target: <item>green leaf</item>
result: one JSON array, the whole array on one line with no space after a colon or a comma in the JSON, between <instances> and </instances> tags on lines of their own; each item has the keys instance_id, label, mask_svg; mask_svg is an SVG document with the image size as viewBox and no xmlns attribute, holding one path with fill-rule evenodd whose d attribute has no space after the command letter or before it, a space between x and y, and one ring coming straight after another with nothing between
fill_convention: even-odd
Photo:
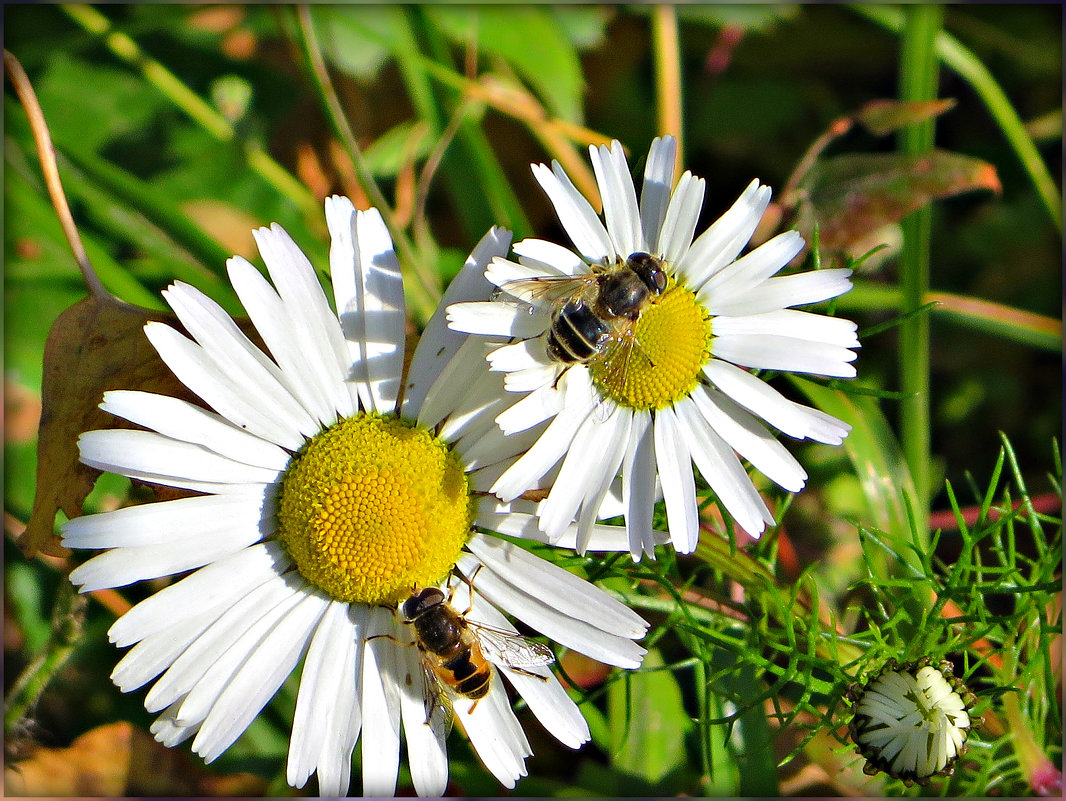
<instances>
[{"instance_id":1,"label":"green leaf","mask_svg":"<svg viewBox=\"0 0 1066 801\"><path fill-rule=\"evenodd\" d=\"M124 135L142 132L167 104L158 91L127 70L98 66L56 50L50 59L44 75L36 81L35 88L52 136L56 142L75 141L84 149L96 150Z\"/></svg>"},{"instance_id":2,"label":"green leaf","mask_svg":"<svg viewBox=\"0 0 1066 801\"><path fill-rule=\"evenodd\" d=\"M724 649L715 649L713 661L715 669L734 668L715 684L715 689L724 698L730 699L730 705L738 711L727 741L736 761L739 777L738 795L745 797L772 797L780 794L777 778L777 770L770 729L760 700L765 693L756 678L755 668L751 664L738 665L736 655Z\"/></svg>"},{"instance_id":3,"label":"green leaf","mask_svg":"<svg viewBox=\"0 0 1066 801\"><path fill-rule=\"evenodd\" d=\"M801 183L803 197L797 213L796 227L808 240L818 226L822 248L847 252L853 243L864 241L869 234L888 224L896 222L935 199L949 197L980 188L999 192L1001 188L994 166L982 160L942 150L935 150L919 156L890 153L842 155L818 161Z\"/></svg>"},{"instance_id":4,"label":"green leaf","mask_svg":"<svg viewBox=\"0 0 1066 801\"><path fill-rule=\"evenodd\" d=\"M821 410L848 423L852 428L843 444L862 488L867 510L864 522L885 533L892 539L894 550L916 566L917 558L910 549L912 541L909 509L918 509L921 505L909 470L891 426L874 398L829 388L795 376L789 379Z\"/></svg>"},{"instance_id":5,"label":"green leaf","mask_svg":"<svg viewBox=\"0 0 1066 801\"><path fill-rule=\"evenodd\" d=\"M584 84L580 63L574 46L561 29L550 9L538 7L488 6L433 6L426 9L427 15L453 41L462 47L475 42L480 51L499 58L511 66L539 95L550 113L574 122L582 121L582 95Z\"/></svg>"},{"instance_id":6,"label":"green leaf","mask_svg":"<svg viewBox=\"0 0 1066 801\"><path fill-rule=\"evenodd\" d=\"M410 121L404 121L385 132L366 148L364 156L367 166L376 178L394 178L406 164L407 160L413 155L416 160L421 161L429 154L433 143L424 126L416 132L416 124ZM411 139L417 137L412 149Z\"/></svg>"},{"instance_id":7,"label":"green leaf","mask_svg":"<svg viewBox=\"0 0 1066 801\"><path fill-rule=\"evenodd\" d=\"M331 64L354 78L365 81L373 78L389 56L389 48L382 42L394 40L394 27L397 23L402 10L386 5L311 5L310 9L316 34L325 57Z\"/></svg>"},{"instance_id":8,"label":"green leaf","mask_svg":"<svg viewBox=\"0 0 1066 801\"><path fill-rule=\"evenodd\" d=\"M685 737L692 725L683 705L676 677L672 671L653 669L664 665L658 649L652 649L645 658L642 671L627 675L627 681L614 682L608 693L608 714L613 723L611 753L615 769L646 782L648 789L658 789L665 778L686 765ZM629 726L621 723L628 720Z\"/></svg>"}]
</instances>

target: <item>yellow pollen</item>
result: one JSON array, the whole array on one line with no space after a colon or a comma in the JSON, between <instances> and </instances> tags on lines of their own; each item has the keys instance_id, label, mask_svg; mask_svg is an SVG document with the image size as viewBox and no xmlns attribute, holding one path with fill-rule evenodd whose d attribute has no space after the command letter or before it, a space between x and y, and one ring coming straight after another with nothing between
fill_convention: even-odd
<instances>
[{"instance_id":1,"label":"yellow pollen","mask_svg":"<svg viewBox=\"0 0 1066 801\"><path fill-rule=\"evenodd\" d=\"M657 410L671 405L690 394L699 381L702 367L710 357L711 320L692 292L674 283L665 292L648 303L629 333L610 341L602 355L593 359L589 364L592 379L603 395L621 405L640 410Z\"/></svg>"},{"instance_id":2,"label":"yellow pollen","mask_svg":"<svg viewBox=\"0 0 1066 801\"><path fill-rule=\"evenodd\" d=\"M294 457L282 481L278 516L280 537L304 578L337 600L370 604L392 604L408 596L412 588L435 585L450 571L469 536L474 509L465 473L456 453L427 430L393 416L361 415L343 420L314 436Z\"/></svg>"}]
</instances>

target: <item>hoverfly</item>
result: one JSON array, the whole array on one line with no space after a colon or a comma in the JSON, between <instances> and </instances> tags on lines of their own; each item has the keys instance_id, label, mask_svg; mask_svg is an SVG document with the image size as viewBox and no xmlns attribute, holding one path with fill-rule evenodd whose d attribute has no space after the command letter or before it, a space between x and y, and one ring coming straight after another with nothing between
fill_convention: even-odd
<instances>
[{"instance_id":1,"label":"hoverfly","mask_svg":"<svg viewBox=\"0 0 1066 801\"><path fill-rule=\"evenodd\" d=\"M475 704L488 693L494 665L545 678L526 669L552 664L556 659L547 646L519 635L469 620L457 611L443 591L435 587L416 590L401 606L402 620L412 626L425 678L427 724L437 707L446 705L450 696L461 696L472 700Z\"/></svg>"}]
</instances>

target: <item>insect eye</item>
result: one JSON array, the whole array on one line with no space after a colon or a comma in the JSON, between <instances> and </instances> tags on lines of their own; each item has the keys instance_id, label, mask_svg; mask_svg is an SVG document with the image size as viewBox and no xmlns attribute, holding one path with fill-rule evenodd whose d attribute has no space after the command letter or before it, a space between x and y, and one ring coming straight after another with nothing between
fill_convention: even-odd
<instances>
[{"instance_id":1,"label":"insect eye","mask_svg":"<svg viewBox=\"0 0 1066 801\"><path fill-rule=\"evenodd\" d=\"M657 294L662 294L666 287L667 281L667 276L660 260L647 252L637 252L630 255L627 261L628 266L639 276L648 289Z\"/></svg>"}]
</instances>

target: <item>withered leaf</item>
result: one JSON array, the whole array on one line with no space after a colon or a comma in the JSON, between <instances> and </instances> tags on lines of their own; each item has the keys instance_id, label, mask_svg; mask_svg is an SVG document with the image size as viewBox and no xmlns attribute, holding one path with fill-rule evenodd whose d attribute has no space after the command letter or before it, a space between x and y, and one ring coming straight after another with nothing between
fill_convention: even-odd
<instances>
[{"instance_id":1,"label":"withered leaf","mask_svg":"<svg viewBox=\"0 0 1066 801\"><path fill-rule=\"evenodd\" d=\"M58 557L66 554L53 532L56 512L60 509L70 518L80 516L83 502L100 472L79 463L77 440L81 433L92 429L121 427L123 422L97 408L106 389L139 389L195 400L160 359L142 330L148 320L163 321L180 328L174 315L131 306L109 297L88 296L61 313L50 330L44 349L40 427L38 434L35 496L31 516L18 545L28 557L40 551Z\"/></svg>"},{"instance_id":2,"label":"withered leaf","mask_svg":"<svg viewBox=\"0 0 1066 801\"><path fill-rule=\"evenodd\" d=\"M908 102L886 99L870 101L854 114L854 118L875 136L883 136L898 130L910 124L924 121L942 114L955 106L956 102L952 97L925 101Z\"/></svg>"},{"instance_id":3,"label":"withered leaf","mask_svg":"<svg viewBox=\"0 0 1066 801\"><path fill-rule=\"evenodd\" d=\"M872 232L902 218L933 200L980 189L1001 192L1001 186L995 169L991 164L976 158L941 150L934 150L919 157L892 153L842 155L817 161L801 182L796 207L795 227L809 240L817 224L821 246L827 250L846 252Z\"/></svg>"},{"instance_id":4,"label":"withered leaf","mask_svg":"<svg viewBox=\"0 0 1066 801\"><path fill-rule=\"evenodd\" d=\"M67 748L37 748L28 758L6 765L4 778L5 795L13 796L64 797L187 796L218 795L220 790L233 795L259 795L266 791L267 781L247 774L235 774L227 777L211 775L183 750L168 748L126 722L117 722L98 727L80 736Z\"/></svg>"}]
</instances>

